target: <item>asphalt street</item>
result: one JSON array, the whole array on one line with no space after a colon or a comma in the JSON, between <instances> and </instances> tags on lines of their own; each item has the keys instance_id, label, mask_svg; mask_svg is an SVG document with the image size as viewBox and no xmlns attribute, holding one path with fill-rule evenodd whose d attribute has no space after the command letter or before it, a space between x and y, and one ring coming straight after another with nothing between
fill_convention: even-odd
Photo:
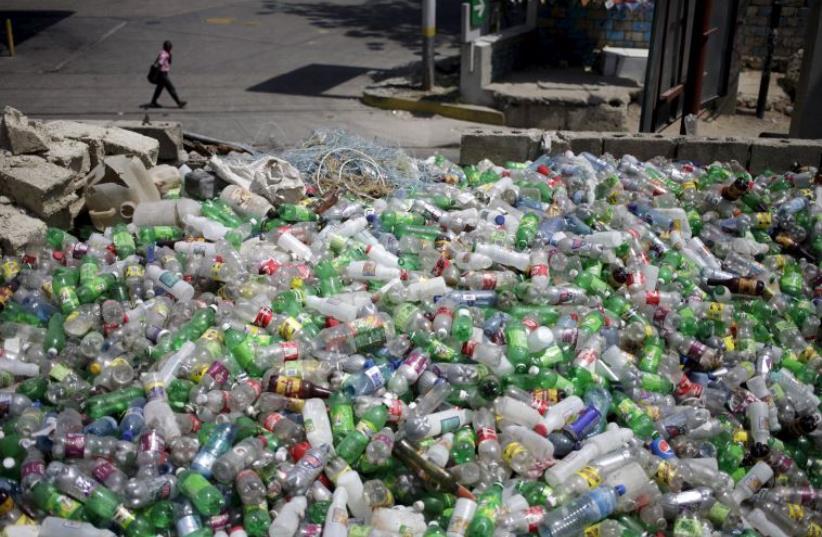
<instances>
[{"instance_id":1,"label":"asphalt street","mask_svg":"<svg viewBox=\"0 0 822 537\"><path fill-rule=\"evenodd\" d=\"M145 80L148 69L166 38L174 43L171 78L181 97L189 103L185 110L178 110L166 93L159 99L167 108L149 111L150 118L180 120L186 129L220 138L274 146L295 145L315 128L342 127L363 135L379 137L421 154L438 147L456 147L460 131L472 124L438 117L427 118L370 108L358 101L371 69L388 69L419 60L419 0L129 0L123 1L101 0L5 0L0 9L0 21L10 17L14 22L17 46L14 59L0 46L0 105L11 105L36 118L143 118L154 87ZM459 0L444 0L438 3L438 55L455 53Z\"/></svg>"}]
</instances>

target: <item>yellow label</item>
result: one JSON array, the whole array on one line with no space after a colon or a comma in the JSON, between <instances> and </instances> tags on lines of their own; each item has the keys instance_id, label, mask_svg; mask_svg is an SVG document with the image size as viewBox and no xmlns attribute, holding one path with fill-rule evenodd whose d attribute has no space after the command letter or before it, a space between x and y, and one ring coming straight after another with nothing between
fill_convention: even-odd
<instances>
[{"instance_id":1,"label":"yellow label","mask_svg":"<svg viewBox=\"0 0 822 537\"><path fill-rule=\"evenodd\" d=\"M803 362L808 362L816 353L813 347L809 345L802 350L798 355L798 359Z\"/></svg>"},{"instance_id":2,"label":"yellow label","mask_svg":"<svg viewBox=\"0 0 822 537\"><path fill-rule=\"evenodd\" d=\"M50 376L55 380L59 382L63 381L70 373L71 375L71 370L64 365L60 363L55 363L50 371Z\"/></svg>"},{"instance_id":3,"label":"yellow label","mask_svg":"<svg viewBox=\"0 0 822 537\"><path fill-rule=\"evenodd\" d=\"M80 312L79 310L75 310L66 316L64 322L65 323L73 322L75 320L80 316Z\"/></svg>"},{"instance_id":4,"label":"yellow label","mask_svg":"<svg viewBox=\"0 0 822 537\"><path fill-rule=\"evenodd\" d=\"M662 461L659 465L655 474L657 482L666 486L670 487L673 482L677 476L677 471L675 467L666 461Z\"/></svg>"},{"instance_id":5,"label":"yellow label","mask_svg":"<svg viewBox=\"0 0 822 537\"><path fill-rule=\"evenodd\" d=\"M748 442L748 432L742 429L739 429L733 432L733 442L745 444Z\"/></svg>"},{"instance_id":6,"label":"yellow label","mask_svg":"<svg viewBox=\"0 0 822 537\"><path fill-rule=\"evenodd\" d=\"M213 327L206 329L206 331L201 335L200 339L208 341L220 342L223 340L223 336L221 332L217 329Z\"/></svg>"},{"instance_id":7,"label":"yellow label","mask_svg":"<svg viewBox=\"0 0 822 537\"><path fill-rule=\"evenodd\" d=\"M814 192L810 189L804 188L799 190L799 194L806 198L810 200L814 199Z\"/></svg>"},{"instance_id":8,"label":"yellow label","mask_svg":"<svg viewBox=\"0 0 822 537\"><path fill-rule=\"evenodd\" d=\"M808 529L806 533L806 537L822 537L822 527L815 522L811 522L808 527Z\"/></svg>"},{"instance_id":9,"label":"yellow label","mask_svg":"<svg viewBox=\"0 0 822 537\"><path fill-rule=\"evenodd\" d=\"M189 377L193 382L199 383L200 381L209 369L209 364L202 364L191 371Z\"/></svg>"},{"instance_id":10,"label":"yellow label","mask_svg":"<svg viewBox=\"0 0 822 537\"><path fill-rule=\"evenodd\" d=\"M0 269L3 275L6 280L10 280L14 278L20 271L20 263L15 259L8 259L0 265Z\"/></svg>"},{"instance_id":11,"label":"yellow label","mask_svg":"<svg viewBox=\"0 0 822 537\"><path fill-rule=\"evenodd\" d=\"M280 336L287 340L291 340L294 335L302 328L302 324L293 317L287 317L279 327Z\"/></svg>"},{"instance_id":12,"label":"yellow label","mask_svg":"<svg viewBox=\"0 0 822 537\"><path fill-rule=\"evenodd\" d=\"M211 278L214 280L220 280L220 274L225 263L219 261L214 263L213 263L210 270L211 274Z\"/></svg>"},{"instance_id":13,"label":"yellow label","mask_svg":"<svg viewBox=\"0 0 822 537\"><path fill-rule=\"evenodd\" d=\"M721 320L725 308L724 304L717 302L710 302L706 313L706 317L713 320Z\"/></svg>"},{"instance_id":14,"label":"yellow label","mask_svg":"<svg viewBox=\"0 0 822 537\"><path fill-rule=\"evenodd\" d=\"M795 520L802 520L804 517L804 509L801 505L793 503L788 503L787 505L789 517Z\"/></svg>"},{"instance_id":15,"label":"yellow label","mask_svg":"<svg viewBox=\"0 0 822 537\"><path fill-rule=\"evenodd\" d=\"M731 351L735 350L735 343L733 337L730 335L727 336L722 339L723 343L723 344L726 351Z\"/></svg>"},{"instance_id":16,"label":"yellow label","mask_svg":"<svg viewBox=\"0 0 822 537\"><path fill-rule=\"evenodd\" d=\"M130 364L123 356L119 356L115 358L110 362L109 367L121 366L122 365L130 366Z\"/></svg>"},{"instance_id":17,"label":"yellow label","mask_svg":"<svg viewBox=\"0 0 822 537\"><path fill-rule=\"evenodd\" d=\"M693 181L685 181L687 182L683 182L681 186L682 190L685 190L696 189L696 183Z\"/></svg>"},{"instance_id":18,"label":"yellow label","mask_svg":"<svg viewBox=\"0 0 822 537\"><path fill-rule=\"evenodd\" d=\"M600 523L584 528L584 537L599 537L600 533L601 523Z\"/></svg>"},{"instance_id":19,"label":"yellow label","mask_svg":"<svg viewBox=\"0 0 822 537\"><path fill-rule=\"evenodd\" d=\"M577 475L584 479L590 489L595 489L601 484L602 480L599 471L595 468L590 466L586 466L581 469L577 472L576 471Z\"/></svg>"},{"instance_id":20,"label":"yellow label","mask_svg":"<svg viewBox=\"0 0 822 537\"><path fill-rule=\"evenodd\" d=\"M145 272L144 268L140 265L130 265L125 268L124 274L125 278L142 278Z\"/></svg>"},{"instance_id":21,"label":"yellow label","mask_svg":"<svg viewBox=\"0 0 822 537\"><path fill-rule=\"evenodd\" d=\"M48 280L41 285L41 289L46 295L49 299L53 299L54 296L53 289L52 281Z\"/></svg>"},{"instance_id":22,"label":"yellow label","mask_svg":"<svg viewBox=\"0 0 822 537\"><path fill-rule=\"evenodd\" d=\"M505 462L510 464L514 457L521 453L525 452L526 450L520 443L516 442L512 442L506 446L502 453L502 457Z\"/></svg>"},{"instance_id":23,"label":"yellow label","mask_svg":"<svg viewBox=\"0 0 822 537\"><path fill-rule=\"evenodd\" d=\"M761 212L759 213L755 213L754 217L756 227L759 229L765 229L769 228L772 224L772 217L771 213L765 212Z\"/></svg>"}]
</instances>

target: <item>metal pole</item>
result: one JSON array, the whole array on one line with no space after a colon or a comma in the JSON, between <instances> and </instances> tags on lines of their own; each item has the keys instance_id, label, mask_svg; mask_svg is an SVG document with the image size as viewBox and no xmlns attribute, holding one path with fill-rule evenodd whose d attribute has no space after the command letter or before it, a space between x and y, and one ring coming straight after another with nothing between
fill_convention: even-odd
<instances>
[{"instance_id":1,"label":"metal pole","mask_svg":"<svg viewBox=\"0 0 822 537\"><path fill-rule=\"evenodd\" d=\"M5 24L6 34L8 47L11 57L15 56L15 52L13 35L12 28L12 23L10 19L6 19Z\"/></svg>"},{"instance_id":2,"label":"metal pole","mask_svg":"<svg viewBox=\"0 0 822 537\"><path fill-rule=\"evenodd\" d=\"M422 89L426 91L432 89L434 82L434 43L436 32L436 0L422 0L422 35L423 39L422 54L423 67L422 84Z\"/></svg>"},{"instance_id":3,"label":"metal pole","mask_svg":"<svg viewBox=\"0 0 822 537\"><path fill-rule=\"evenodd\" d=\"M689 114L698 115L700 110L707 49L707 40L713 31L710 27L710 19L712 11L713 0L697 0L695 21L690 53L688 73L686 82L685 97L681 125L681 134L686 134L686 118Z\"/></svg>"},{"instance_id":4,"label":"metal pole","mask_svg":"<svg viewBox=\"0 0 822 537\"><path fill-rule=\"evenodd\" d=\"M766 106L771 74L772 64L776 38L778 34L778 27L781 16L782 5L780 0L775 0L772 6L769 23L769 31L767 45L766 56L764 60L756 109L756 116L763 119Z\"/></svg>"}]
</instances>

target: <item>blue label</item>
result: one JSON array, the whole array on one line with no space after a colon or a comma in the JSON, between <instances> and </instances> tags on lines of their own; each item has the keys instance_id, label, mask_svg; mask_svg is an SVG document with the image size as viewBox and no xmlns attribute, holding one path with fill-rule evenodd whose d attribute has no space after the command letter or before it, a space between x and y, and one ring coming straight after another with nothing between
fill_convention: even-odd
<instances>
[{"instance_id":1,"label":"blue label","mask_svg":"<svg viewBox=\"0 0 822 537\"><path fill-rule=\"evenodd\" d=\"M657 438L650 444L650 448L653 453L663 459L677 458L674 452L669 444L665 439Z\"/></svg>"}]
</instances>

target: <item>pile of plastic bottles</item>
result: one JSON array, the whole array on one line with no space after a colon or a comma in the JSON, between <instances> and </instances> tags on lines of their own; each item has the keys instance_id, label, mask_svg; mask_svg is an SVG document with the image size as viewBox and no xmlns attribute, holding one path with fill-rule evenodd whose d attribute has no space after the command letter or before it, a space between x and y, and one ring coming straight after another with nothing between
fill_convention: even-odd
<instances>
[{"instance_id":1,"label":"pile of plastic bottles","mask_svg":"<svg viewBox=\"0 0 822 537\"><path fill-rule=\"evenodd\" d=\"M0 517L8 535L79 536L127 535L322 537L505 537L538 532L543 537L707 536L711 535L822 536L822 433L817 392L822 364L818 341L822 303L822 184L814 169L753 177L737 166L564 154L527 164L457 166L440 157L417 163L438 180L367 204L338 193L314 193L300 203L275 206L234 184L213 199L157 202L177 209L182 226L119 225L81 241L65 231L50 228L46 242L0 262L0 387Z\"/></svg>"}]
</instances>

